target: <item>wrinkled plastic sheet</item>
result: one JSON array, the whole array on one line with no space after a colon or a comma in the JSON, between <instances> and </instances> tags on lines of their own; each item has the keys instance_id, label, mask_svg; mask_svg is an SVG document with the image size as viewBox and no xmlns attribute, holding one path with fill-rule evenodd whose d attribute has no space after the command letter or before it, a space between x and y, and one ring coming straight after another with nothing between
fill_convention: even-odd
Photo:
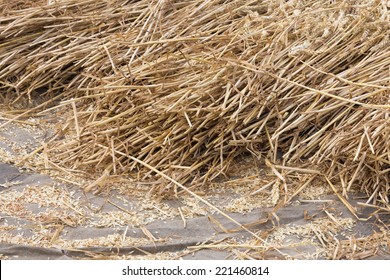
<instances>
[{"instance_id":1,"label":"wrinkled plastic sheet","mask_svg":"<svg viewBox=\"0 0 390 280\"><path fill-rule=\"evenodd\" d=\"M185 227L181 218L177 217L171 220L162 221L158 220L146 225L147 230L157 239L169 239L169 241L152 243L148 245L116 247L94 247L69 249L61 248L44 248L31 245L27 245L4 243L0 243L0 254L10 259L67 259L82 258L89 254L115 255L145 255L145 252L152 254L164 252L183 252L190 247L226 238L233 238L240 240L251 238L250 234L243 230L238 230L231 233L226 233L218 226L210 220L209 215L187 219ZM18 184L12 187L20 191L31 185L49 185L54 181L46 175L22 173L17 168L8 164L0 163L0 196L11 189L3 187L4 183L18 180ZM144 238L145 234L142 229L136 227L129 230L127 226L95 228L78 226L79 227L66 227L66 239L87 239L103 237L115 234L124 235L134 238ZM278 219L278 226L291 225L303 225L309 223L305 216L317 214L322 207L329 207L328 202L320 203L313 202L287 206L282 208L276 212ZM249 224L259 221L264 220L272 209L271 208L257 209L245 214L233 213L227 213L240 224ZM228 250L220 250L202 249L190 254L186 254L181 258L188 259L224 259L233 257ZM11 232L16 235L29 234L31 222L23 221L23 217L12 217L0 212L0 225L17 225L17 229ZM371 235L377 228L375 222L358 221L348 234L356 238ZM333 195L326 197L326 201L332 200L331 206L333 210L339 212L343 217L354 217L337 198ZM285 249L284 253L299 258L304 253L316 252L316 246L307 245L292 249ZM237 225L231 221L217 213L209 214L226 229L237 229ZM268 230L274 226L275 221L271 221L249 228L253 232L259 232ZM389 259L389 254L383 249L370 258ZM363 214L367 216L370 214L370 209L364 209ZM39 216L40 208L36 207L33 211ZM323 213L316 216L316 220L325 216ZM102 200L103 198L97 196L96 198ZM76 191L74 195L78 195Z\"/></svg>"}]
</instances>

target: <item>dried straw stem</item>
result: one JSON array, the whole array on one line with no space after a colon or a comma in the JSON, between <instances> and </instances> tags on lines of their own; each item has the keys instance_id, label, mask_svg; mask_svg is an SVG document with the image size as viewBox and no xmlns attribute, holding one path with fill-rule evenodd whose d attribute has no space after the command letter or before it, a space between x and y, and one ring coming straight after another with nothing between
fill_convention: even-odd
<instances>
[{"instance_id":1,"label":"dried straw stem","mask_svg":"<svg viewBox=\"0 0 390 280\"><path fill-rule=\"evenodd\" d=\"M67 127L72 128L63 139L50 142L47 150L52 162L69 168L114 174L143 170L133 157L183 182L195 177L207 181L226 171L235 156L247 150L258 156L265 155L275 163L281 150L283 154L282 165L293 165L305 159L316 165L326 167L326 175L341 180L346 191L357 185L371 194L389 193L390 143L389 113L390 109L390 11L384 2L364 0L356 1L247 1L240 0L230 1L127 1L123 0L91 1L60 0L48 5L7 6L0 20L0 90L13 96L15 102L43 91L49 94L64 92L66 97L59 107L70 112Z\"/></svg>"}]
</instances>

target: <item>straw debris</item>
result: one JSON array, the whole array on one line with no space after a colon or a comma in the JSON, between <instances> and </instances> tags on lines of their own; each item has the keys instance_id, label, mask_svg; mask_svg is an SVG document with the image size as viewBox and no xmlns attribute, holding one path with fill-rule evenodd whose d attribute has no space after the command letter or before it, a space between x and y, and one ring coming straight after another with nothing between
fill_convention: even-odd
<instances>
[{"instance_id":1,"label":"straw debris","mask_svg":"<svg viewBox=\"0 0 390 280\"><path fill-rule=\"evenodd\" d=\"M180 182L190 182L194 187L226 173L234 159L242 153L249 152L259 159L265 159L281 182L281 190L287 190L287 183L283 179L287 171L278 167L294 167L289 172L302 173L301 164L305 162L330 180L341 182L343 195L356 188L370 194L369 203L388 203L390 159L390 131L389 120L390 98L390 8L387 1L281 1L192 1L135 1L123 0L91 1L60 0L52 1L1 1L0 38L0 102L12 106L33 104L37 96L43 99L37 110L54 108L68 119L45 146L46 167L85 171L98 176L124 174L145 179L153 176L153 172L132 159L136 158ZM93 187L105 187L98 182Z\"/></svg>"}]
</instances>

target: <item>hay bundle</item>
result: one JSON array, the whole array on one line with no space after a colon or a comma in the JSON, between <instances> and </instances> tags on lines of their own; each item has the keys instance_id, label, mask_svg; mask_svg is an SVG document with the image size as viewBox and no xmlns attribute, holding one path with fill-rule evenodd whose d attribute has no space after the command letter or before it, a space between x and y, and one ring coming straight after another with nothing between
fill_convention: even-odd
<instances>
[{"instance_id":1,"label":"hay bundle","mask_svg":"<svg viewBox=\"0 0 390 280\"><path fill-rule=\"evenodd\" d=\"M295 164L304 161L326 168L327 175L340 180L346 191L356 184L371 194L387 194L389 189L390 147L389 111L390 107L390 46L390 9L386 1L244 1L128 1L122 0L100 1L82 1L62 0L48 5L7 11L0 21L0 76L1 90L19 99L44 91L50 93L63 92L64 100L60 108L71 113L63 130L64 139L57 137L47 146L51 162L68 168L113 174L138 170L139 166L129 156L133 156L181 180L193 178L211 179L227 170L232 159L245 150L275 162L282 151L282 164Z\"/></svg>"}]
</instances>

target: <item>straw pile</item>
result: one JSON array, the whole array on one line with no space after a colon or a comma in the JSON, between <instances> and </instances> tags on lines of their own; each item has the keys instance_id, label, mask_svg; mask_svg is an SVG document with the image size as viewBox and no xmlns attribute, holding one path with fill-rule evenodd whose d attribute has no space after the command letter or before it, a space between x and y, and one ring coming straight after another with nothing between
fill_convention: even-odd
<instances>
[{"instance_id":1,"label":"straw pile","mask_svg":"<svg viewBox=\"0 0 390 280\"><path fill-rule=\"evenodd\" d=\"M49 143L46 150L50 162L68 169L108 174L121 174L144 169L129 156L134 157L182 181L203 179L196 182L205 182L226 171L234 158L245 151L283 166L295 166L302 163L308 163L342 185L345 191L357 186L376 197L380 194L385 201L389 190L390 148L390 84L390 2L369 0L305 1L221 1L105 0L58 0L48 4L44 1L19 1L11 6L4 0L0 6L3 15L0 20L0 76L1 92L17 102L43 92L55 100L58 93L63 100L57 109L70 113L61 133Z\"/></svg>"}]
</instances>

